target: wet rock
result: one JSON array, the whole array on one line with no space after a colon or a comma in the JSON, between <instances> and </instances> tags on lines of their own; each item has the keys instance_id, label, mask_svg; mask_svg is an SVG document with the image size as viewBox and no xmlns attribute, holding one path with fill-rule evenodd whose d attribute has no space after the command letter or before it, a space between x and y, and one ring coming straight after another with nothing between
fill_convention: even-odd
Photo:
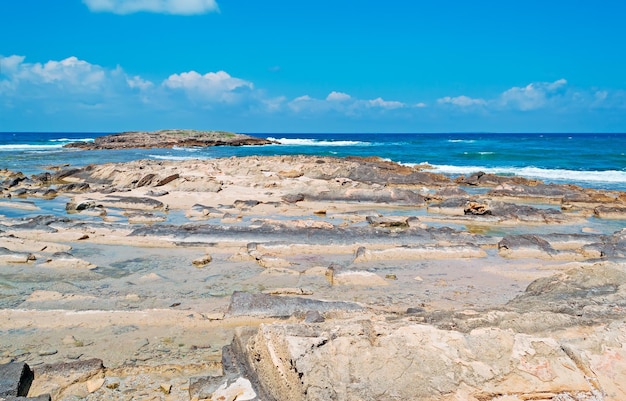
<instances>
[{"instance_id":1,"label":"wet rock","mask_svg":"<svg viewBox=\"0 0 626 401\"><path fill-rule=\"evenodd\" d=\"M232 316L255 316L278 317L288 317L297 312L301 313L305 313L312 310L320 312L335 311L357 311L362 310L361 306L355 303L336 301L325 301L306 298L286 296L274 296L260 293L256 294L235 291L232 295L227 315Z\"/></svg>"},{"instance_id":2,"label":"wet rock","mask_svg":"<svg viewBox=\"0 0 626 401\"><path fill-rule=\"evenodd\" d=\"M128 215L128 222L132 224L150 224L167 221L167 218L162 215L156 215L152 213L132 213Z\"/></svg>"},{"instance_id":3,"label":"wet rock","mask_svg":"<svg viewBox=\"0 0 626 401\"><path fill-rule=\"evenodd\" d=\"M109 207L125 209L148 210L166 210L167 208L165 204L158 200L146 197L124 197L120 196L114 197L110 196L99 201L100 204L105 207Z\"/></svg>"}]
</instances>

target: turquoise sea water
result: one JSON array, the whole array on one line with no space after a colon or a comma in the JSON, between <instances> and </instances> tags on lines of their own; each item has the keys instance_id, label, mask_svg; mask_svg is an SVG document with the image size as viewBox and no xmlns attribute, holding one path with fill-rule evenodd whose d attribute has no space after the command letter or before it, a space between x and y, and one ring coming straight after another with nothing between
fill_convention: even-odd
<instances>
[{"instance_id":1,"label":"turquoise sea water","mask_svg":"<svg viewBox=\"0 0 626 401\"><path fill-rule=\"evenodd\" d=\"M626 134L502 134L490 133L398 134L278 134L248 133L255 136L275 139L281 144L262 146L156 149L136 149L113 151L88 151L62 148L65 143L80 140L92 140L96 137L108 133L0 133L0 167L29 174L40 172L50 166L64 164L82 166L93 163L120 162L141 159L181 160L254 155L282 155L297 154L339 156L377 156L401 163L412 164L426 163L433 166L435 171L451 175L470 174L477 171L537 178L548 182L571 183L589 187L626 191Z\"/></svg>"}]
</instances>

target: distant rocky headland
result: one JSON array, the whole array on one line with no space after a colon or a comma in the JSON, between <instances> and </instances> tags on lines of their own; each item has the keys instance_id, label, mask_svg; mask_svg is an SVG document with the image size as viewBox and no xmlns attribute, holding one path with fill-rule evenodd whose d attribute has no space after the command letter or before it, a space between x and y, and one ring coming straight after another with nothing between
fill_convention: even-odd
<instances>
[{"instance_id":1,"label":"distant rocky headland","mask_svg":"<svg viewBox=\"0 0 626 401\"><path fill-rule=\"evenodd\" d=\"M92 142L71 142L64 147L93 150L112 149L143 148L145 149L152 148L195 147L228 146L264 145L276 143L272 141L247 135L222 131L203 131L180 129L174 129L170 130L162 130L150 132L138 131L132 131L98 137Z\"/></svg>"}]
</instances>

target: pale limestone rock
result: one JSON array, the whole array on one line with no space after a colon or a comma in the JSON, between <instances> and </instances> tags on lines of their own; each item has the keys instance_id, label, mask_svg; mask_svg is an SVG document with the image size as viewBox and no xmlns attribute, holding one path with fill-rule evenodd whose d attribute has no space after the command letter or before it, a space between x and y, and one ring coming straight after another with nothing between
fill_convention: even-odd
<instances>
[{"instance_id":1,"label":"pale limestone rock","mask_svg":"<svg viewBox=\"0 0 626 401\"><path fill-rule=\"evenodd\" d=\"M343 272L334 275L333 285L355 286L385 286L389 284L385 279L372 272L360 271L352 271L348 272Z\"/></svg>"},{"instance_id":2,"label":"pale limestone rock","mask_svg":"<svg viewBox=\"0 0 626 401\"><path fill-rule=\"evenodd\" d=\"M413 260L436 259L482 258L487 256L486 252L479 247L474 245L455 245L447 246L443 245L437 246L431 246L403 247L397 247L378 250L374 250L364 249L357 252L354 263L359 263L386 260Z\"/></svg>"},{"instance_id":3,"label":"pale limestone rock","mask_svg":"<svg viewBox=\"0 0 626 401\"><path fill-rule=\"evenodd\" d=\"M591 385L587 376L553 338L536 336L495 328L480 328L467 333L438 329L432 326L402 323L397 324L361 319L340 322L327 322L312 326L279 323L261 326L245 345L246 361L262 383L263 390L276 399L303 401L338 399L343 400L361 400L365 399L388 400L406 399L417 400L492 400L507 394L515 399L538 399L539 394L549 399L566 399L567 394L573 395L571 400L600 400L598 390ZM613 359L618 365L611 368L612 374L624 375L624 361L619 356Z\"/></svg>"},{"instance_id":4,"label":"pale limestone rock","mask_svg":"<svg viewBox=\"0 0 626 401\"><path fill-rule=\"evenodd\" d=\"M88 393L92 393L100 389L106 380L103 378L95 378L97 379L93 379L86 382L86 385Z\"/></svg>"}]
</instances>

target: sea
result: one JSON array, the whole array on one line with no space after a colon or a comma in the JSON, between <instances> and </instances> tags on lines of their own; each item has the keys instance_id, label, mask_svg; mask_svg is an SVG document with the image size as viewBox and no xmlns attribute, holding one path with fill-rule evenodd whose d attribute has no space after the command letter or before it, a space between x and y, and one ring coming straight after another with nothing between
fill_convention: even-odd
<instances>
[{"instance_id":1,"label":"sea","mask_svg":"<svg viewBox=\"0 0 626 401\"><path fill-rule=\"evenodd\" d=\"M265 133L246 133L255 136L276 140L277 144L259 146L156 149L134 149L95 151L64 148L65 144L77 141L93 141L96 137L111 134L82 132L0 132L0 168L31 174L42 172L54 166L65 165L78 167L96 163L121 162L143 159L176 160L221 158L234 156L305 155L334 156L376 156L407 165L428 165L433 171L452 176L467 175L478 171L509 176L521 176L543 180L547 183L565 183L600 189L626 191L626 134L566 133L420 133L413 134L373 133L312 133L308 134L296 133L271 134Z\"/></svg>"}]
</instances>

